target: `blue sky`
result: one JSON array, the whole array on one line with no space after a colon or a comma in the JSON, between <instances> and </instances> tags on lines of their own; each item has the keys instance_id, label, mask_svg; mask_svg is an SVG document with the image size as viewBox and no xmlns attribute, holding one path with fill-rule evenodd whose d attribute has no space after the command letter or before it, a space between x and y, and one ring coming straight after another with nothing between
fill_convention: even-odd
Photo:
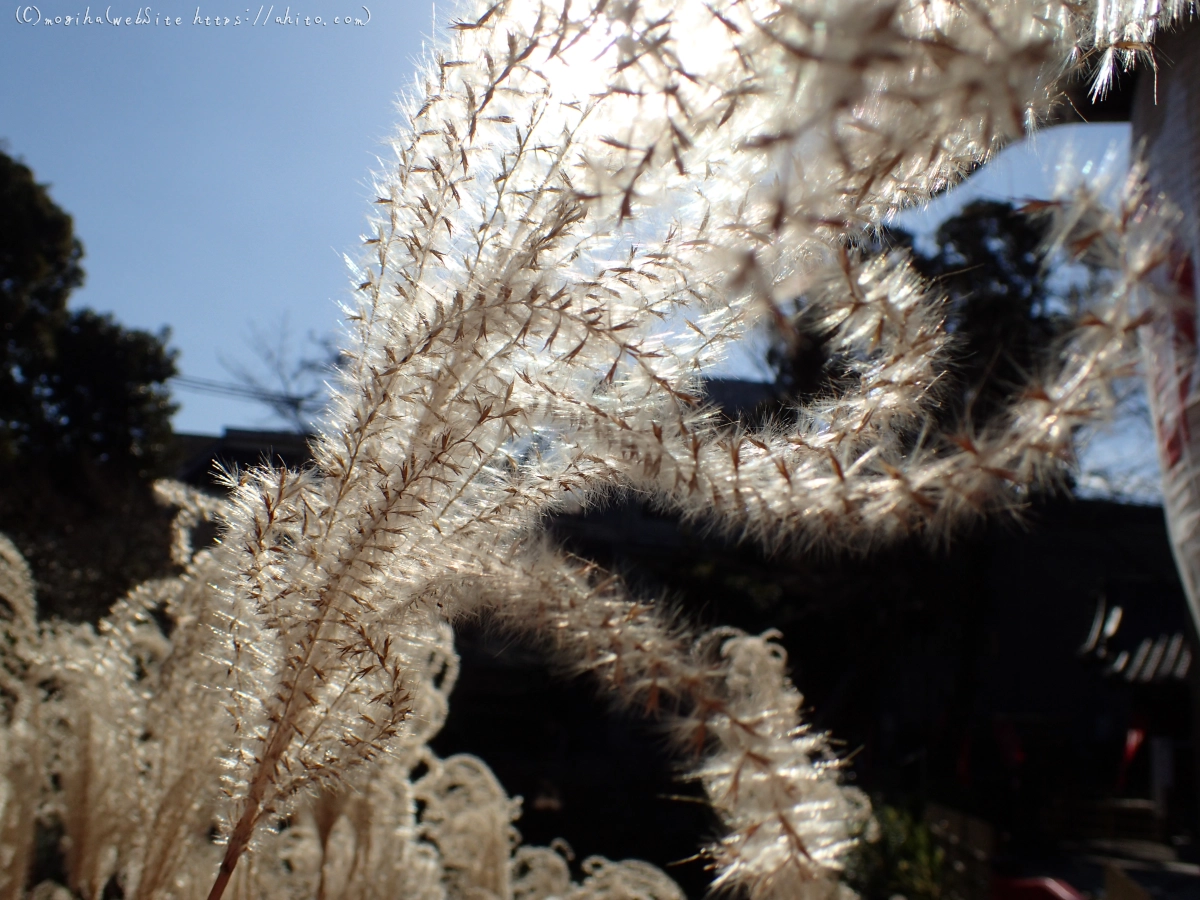
<instances>
[{"instance_id":1,"label":"blue sky","mask_svg":"<svg viewBox=\"0 0 1200 900\"><path fill-rule=\"evenodd\" d=\"M273 334L285 316L295 336L335 330L348 279L342 253L358 257L358 239L370 207L369 177L399 116L393 106L398 93L411 87L422 43L432 33L432 3L391 0L379 6L367 0L371 20L363 26L332 23L346 14L366 19L362 6L342 0L314 0L290 7L290 15L320 16L326 24L213 26L193 25L197 4L168 2L148 8L155 17L181 16L182 26L83 24L44 26L18 24L15 5L0 14L0 129L9 153L26 161L60 206L72 214L85 248L86 285L73 296L72 304L113 312L124 324L155 330L169 325L185 375L230 381L219 359L251 363L250 324ZM270 421L259 407L180 391L179 431L218 432L224 425L256 426ZM199 4L201 16L254 17L259 7L230 0ZM86 2L43 0L42 17L88 15ZM141 5L92 3L90 16L137 16Z\"/></svg>"},{"instance_id":2,"label":"blue sky","mask_svg":"<svg viewBox=\"0 0 1200 900\"><path fill-rule=\"evenodd\" d=\"M348 296L349 280L341 254L359 255L359 238L371 206L370 174L389 153L385 143L399 117L394 105L399 93L412 87L418 60L438 12L429 0L388 0L387 6L327 0L259 7L230 2L145 5L47 1L37 6L11 6L0 17L0 139L49 186L56 202L73 215L86 251L87 282L71 303L113 313L126 325L155 330L168 326L185 376L232 381L224 362L254 368L253 330L276 339L285 322L295 350L302 353L307 334L329 335L338 328L338 301ZM900 226L926 234L972 198L1047 197L1063 164L1091 176L1103 166L1120 172L1128 163L1128 126L1098 125L1055 128L1005 152L961 186L923 210L899 216ZM279 427L262 407L230 399L177 391L181 407L174 424L179 431L217 433L226 427ZM71 23L65 17L138 17L182 18L182 25ZM751 347L727 368L743 378L759 375ZM197 10L201 17L229 16L231 25L195 25ZM21 24L36 17L64 19L63 25ZM347 15L367 20L365 25L334 23ZM440 26L444 28L451 4L442 0ZM288 15L294 24L275 24Z\"/></svg>"},{"instance_id":3,"label":"blue sky","mask_svg":"<svg viewBox=\"0 0 1200 900\"><path fill-rule=\"evenodd\" d=\"M964 182L937 198L925 208L905 212L896 217L896 224L919 235L932 233L941 222L954 215L966 204L977 199L1039 199L1051 197L1060 179L1084 179L1096 184L1099 178L1118 187L1129 166L1130 148L1130 126L1126 123L1108 123L1090 124L1076 123L1054 127L1034 134L1031 138L1006 148Z\"/></svg>"}]
</instances>

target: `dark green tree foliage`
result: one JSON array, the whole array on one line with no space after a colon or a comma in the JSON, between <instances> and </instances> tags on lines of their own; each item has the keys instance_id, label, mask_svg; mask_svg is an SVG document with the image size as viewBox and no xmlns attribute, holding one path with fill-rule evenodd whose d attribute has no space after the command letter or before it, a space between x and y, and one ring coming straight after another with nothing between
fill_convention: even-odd
<instances>
[{"instance_id":1,"label":"dark green tree foliage","mask_svg":"<svg viewBox=\"0 0 1200 900\"><path fill-rule=\"evenodd\" d=\"M176 374L175 353L166 346L167 335L124 328L110 316L66 307L71 291L83 283L82 246L74 234L71 217L58 207L28 167L0 152L0 475L6 487L0 496L0 529L16 541L33 566L44 610L75 617L94 617L129 585L159 572L165 564L164 513L152 503L150 480L171 471L171 402L165 382Z\"/></svg>"},{"instance_id":2,"label":"dark green tree foliage","mask_svg":"<svg viewBox=\"0 0 1200 900\"><path fill-rule=\"evenodd\" d=\"M914 254L915 265L949 300L949 328L960 340L952 372L959 391L952 392L951 409L978 426L991 418L1019 385L1025 384L1069 321L1063 299L1051 287L1043 257L1047 220L1022 213L1010 204L992 201L976 201L940 226L936 234L937 250L931 255Z\"/></svg>"},{"instance_id":3,"label":"dark green tree foliage","mask_svg":"<svg viewBox=\"0 0 1200 900\"><path fill-rule=\"evenodd\" d=\"M57 335L56 356L39 375L39 385L44 392L39 435L35 431L33 444L73 459L86 459L145 475L162 474L171 437L170 416L175 409L164 383L175 374L174 353L165 349L165 336L123 328L110 317L86 309L72 313Z\"/></svg>"},{"instance_id":4,"label":"dark green tree foliage","mask_svg":"<svg viewBox=\"0 0 1200 900\"><path fill-rule=\"evenodd\" d=\"M975 201L938 227L933 252L921 253L909 233L887 229L862 251L871 254L901 249L911 250L914 267L948 300L947 329L958 337L956 352L945 377L940 419L948 429L968 424L980 427L996 414L1018 385L1025 384L1068 321L1064 299L1051 285L1041 251L1046 235L1044 221L999 201ZM816 329L803 297L799 298L794 309L781 312L778 334L767 356L781 393L789 399L806 400L837 389L844 370L826 348L828 336Z\"/></svg>"},{"instance_id":5,"label":"dark green tree foliage","mask_svg":"<svg viewBox=\"0 0 1200 900\"><path fill-rule=\"evenodd\" d=\"M84 274L79 262L83 254L81 243L74 237L71 218L54 204L43 187L37 184L28 168L0 152L0 320L3 324L2 364L0 368L0 413L3 427L0 431L0 455L9 462L21 453L18 448L36 417L39 403L32 374L41 361L55 356L55 337L67 321L66 301L70 291L82 283Z\"/></svg>"},{"instance_id":6,"label":"dark green tree foliage","mask_svg":"<svg viewBox=\"0 0 1200 900\"><path fill-rule=\"evenodd\" d=\"M4 322L0 372L0 459L10 463L53 459L56 463L97 464L150 477L161 472L169 446L172 406L165 382L176 373L174 352L166 348L166 335L126 329L108 317L89 310L67 310L68 295L83 282L82 245L73 233L72 218L57 207L27 167L0 152L0 321Z\"/></svg>"}]
</instances>

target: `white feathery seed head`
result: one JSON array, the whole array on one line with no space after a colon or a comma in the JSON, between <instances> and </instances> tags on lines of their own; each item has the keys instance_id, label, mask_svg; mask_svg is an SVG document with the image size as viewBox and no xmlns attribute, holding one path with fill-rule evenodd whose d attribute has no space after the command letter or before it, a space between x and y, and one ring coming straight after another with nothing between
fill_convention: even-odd
<instances>
[{"instance_id":1,"label":"white feathery seed head","mask_svg":"<svg viewBox=\"0 0 1200 900\"><path fill-rule=\"evenodd\" d=\"M34 622L31 579L14 547L0 542L4 691L13 698L0 738L7 766L0 798L0 871L27 872L37 818L62 823L72 893L98 899L114 878L127 897L301 897L678 898L666 875L642 863L589 860L577 885L560 853L518 846L517 808L479 759L437 759L426 746L445 720L458 665L451 624L480 613L534 641L629 707L662 717L726 831L708 848L717 886L761 899L845 897L840 875L871 814L826 736L808 727L777 636L693 631L611 574L552 545L541 533L546 516L630 490L681 516L776 549L834 548L860 553L916 533L940 541L968 520L1022 507L1031 489L1060 481L1073 459L1073 434L1111 409L1113 380L1127 373L1176 218L1132 181L1115 212L1082 189L1045 206L1055 220L1049 253L1100 261L1109 276L1084 317L1000 416L947 433L934 420L954 342L945 329L943 300L898 252L870 259L861 249L891 212L927 199L1046 118L1063 75L1094 64L1099 93L1113 68L1147 52L1155 31L1191 11L1189 3L1023 0L749 0L609 2L505 0L464 5L448 39L431 54L407 100L355 274L343 368L309 468L233 471L220 500L164 483L160 495L178 508L173 555L184 574L136 588L98 628ZM736 341L800 296L847 363L846 387L761 428L724 424L704 395L704 377ZM220 542L196 553L189 535L204 520L219 524ZM22 897L23 876L0 875L0 897Z\"/></svg>"}]
</instances>

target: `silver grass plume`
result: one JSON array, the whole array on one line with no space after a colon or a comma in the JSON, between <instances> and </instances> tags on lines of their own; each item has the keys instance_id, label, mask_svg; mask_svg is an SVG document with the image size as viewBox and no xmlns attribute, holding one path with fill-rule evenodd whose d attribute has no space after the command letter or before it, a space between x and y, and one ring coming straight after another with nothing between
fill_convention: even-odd
<instances>
[{"instance_id":1,"label":"silver grass plume","mask_svg":"<svg viewBox=\"0 0 1200 900\"><path fill-rule=\"evenodd\" d=\"M37 638L36 612L33 579L25 560L12 542L0 534L0 602L4 605L0 619L0 644L6 651L0 657L0 696L3 700L3 725L0 729L0 756L4 776L0 783L0 899L19 900L25 892L25 875L32 861L35 834L33 826L41 793L42 751L38 738L40 719L36 691L31 682L28 661Z\"/></svg>"},{"instance_id":2,"label":"silver grass plume","mask_svg":"<svg viewBox=\"0 0 1200 900\"><path fill-rule=\"evenodd\" d=\"M551 851L514 850L513 806L477 760L435 760L424 745L442 722L456 664L448 623L480 612L535 639L625 703L664 717L728 832L709 850L720 886L761 898L835 897L846 853L870 820L866 800L839 780L840 760L800 718L801 699L772 635L695 634L609 574L550 547L538 534L547 514L625 491L771 547L868 549L916 532L939 541L965 520L1023 506L1031 486L1055 483L1073 458L1072 433L1111 408L1111 380L1124 374L1175 219L1132 184L1114 213L1081 192L1046 207L1057 219L1052 253L1099 258L1112 276L1061 350L992 425L945 434L933 426L941 373L952 354L938 300L898 255L870 262L855 248L894 210L922 200L1036 125L1056 100L1058 78L1081 63L1120 64L1184 5L1041 2L661 2L480 3L466 11L412 93L356 276L346 363L310 469L232 472L228 502L163 489L182 508L176 554L185 575L134 590L96 631L27 622L3 650L16 704L4 740L28 721L39 740L13 757L36 774L14 787L65 824L72 891L96 898L114 876L133 897L376 896L398 888L417 897L676 897L666 876L639 865L595 862L575 887ZM732 343L801 292L811 297L854 366L848 391L795 412L795 425L723 427L703 397L703 374ZM185 532L205 516L221 522L221 543L194 555ZM26 854L11 826L4 806L0 841ZM214 818L222 822L223 851L207 839Z\"/></svg>"},{"instance_id":3,"label":"silver grass plume","mask_svg":"<svg viewBox=\"0 0 1200 900\"><path fill-rule=\"evenodd\" d=\"M1052 76L1075 49L1077 9L1054 4L762 4L491 5L461 22L408 111L412 128L396 142L396 170L378 184L381 215L370 234L344 385L315 451L314 472L251 471L237 483L224 546L229 627L244 631L226 658L249 702L237 714L243 741L231 761L232 825L221 877L227 879L260 820L310 783L332 783L402 734L409 717L410 653L434 622L477 607L482 596L517 627L580 636L579 652L609 660L615 689L647 646L650 682L680 696L701 751L725 720L751 744L697 771L732 832L715 851L723 882L766 896L827 889L862 819L864 803L838 782L820 737L804 732L778 650L733 636L699 659L667 622L610 609L606 590L582 590L573 565L526 546L541 517L562 503L621 487L645 491L667 505L770 542L882 542L916 530L940 535L962 518L1021 503L1025 485L1050 479L1071 450L1071 431L1107 406L1107 383L1126 369L1125 340L1139 321L1134 294L1147 273L1136 268L1066 350L1066 365L1038 382L989 433L922 434L945 347L936 308L900 260L865 265L847 244L893 209L929 194L1033 123L1052 99ZM727 434L699 401L702 369L780 300L810 288L827 295L831 320L863 361L858 388L824 408L803 411L798 429ZM519 614L522 576L564 596L577 591L579 619ZM748 760L759 789L741 787Z\"/></svg>"}]
</instances>

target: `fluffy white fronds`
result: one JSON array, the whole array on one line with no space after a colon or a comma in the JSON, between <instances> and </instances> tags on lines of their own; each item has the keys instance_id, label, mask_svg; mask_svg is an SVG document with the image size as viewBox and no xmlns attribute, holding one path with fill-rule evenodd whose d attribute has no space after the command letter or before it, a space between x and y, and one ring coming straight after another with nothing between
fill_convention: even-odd
<instances>
[{"instance_id":1,"label":"fluffy white fronds","mask_svg":"<svg viewBox=\"0 0 1200 900\"><path fill-rule=\"evenodd\" d=\"M36 634L34 583L29 568L17 548L7 537L0 535L0 599L5 607L0 618L0 789L0 899L17 900L25 895L24 878L32 859L35 835L32 826L42 792L44 776L38 730L38 710L35 690L30 682L29 657Z\"/></svg>"},{"instance_id":2,"label":"fluffy white fronds","mask_svg":"<svg viewBox=\"0 0 1200 900\"><path fill-rule=\"evenodd\" d=\"M359 787L334 794L322 794L310 806L321 851L318 896L348 900L379 900L398 895L425 900L441 900L446 894L443 876L444 864L436 844L429 842L417 817L418 792L411 781L412 768L424 754L400 753L381 763ZM508 798L504 796L501 808L507 810Z\"/></svg>"},{"instance_id":3,"label":"fluffy white fronds","mask_svg":"<svg viewBox=\"0 0 1200 900\"><path fill-rule=\"evenodd\" d=\"M582 867L585 874L584 882L563 893L566 900L643 900L683 900L684 894L662 871L641 861L633 860L613 862L601 857L590 857L584 861Z\"/></svg>"},{"instance_id":4,"label":"fluffy white fronds","mask_svg":"<svg viewBox=\"0 0 1200 900\"><path fill-rule=\"evenodd\" d=\"M202 522L216 522L222 519L228 510L226 499L211 496L180 482L169 480L160 480L154 484L155 497L161 504L177 509L172 525L172 539L171 558L178 565L185 566L192 561L194 550L192 544L192 530Z\"/></svg>"},{"instance_id":5,"label":"fluffy white fronds","mask_svg":"<svg viewBox=\"0 0 1200 900\"><path fill-rule=\"evenodd\" d=\"M7 606L2 619L10 631L30 633L33 629L36 616L33 579L27 564L17 548L8 538L0 534L0 600Z\"/></svg>"},{"instance_id":6,"label":"fluffy white fronds","mask_svg":"<svg viewBox=\"0 0 1200 900\"><path fill-rule=\"evenodd\" d=\"M503 897L511 895L510 858L519 838L512 824L519 814L519 806L510 801L488 768L474 756L458 756L443 760L431 760L431 770L414 786L425 807L422 818L424 835L437 846L445 867L445 882L449 896L469 896L476 895Z\"/></svg>"},{"instance_id":7,"label":"fluffy white fronds","mask_svg":"<svg viewBox=\"0 0 1200 900\"><path fill-rule=\"evenodd\" d=\"M354 764L371 759L411 721L418 690L437 691L436 673L450 664L449 632L427 607L409 604L385 605L379 591L387 591L389 538L382 528L350 538L350 545L333 543L348 536L329 529L340 525L323 490L333 486L308 475L261 471L244 476L232 489L233 504L227 515L227 537L215 558L226 566L225 663L236 684L238 737L226 782L235 804L223 873L229 873L263 817L284 812L297 792L320 783L333 788ZM445 702L430 699L414 727L428 734L429 723L444 716Z\"/></svg>"},{"instance_id":8,"label":"fluffy white fronds","mask_svg":"<svg viewBox=\"0 0 1200 900\"><path fill-rule=\"evenodd\" d=\"M1100 298L1064 344L1057 362L1049 361L999 422L980 430L965 422L959 433L941 433L921 417L922 405L937 401L932 389L947 341L936 325L936 304L904 319L906 330L895 329L879 310L901 317L920 294L908 278L874 280L889 263L874 263L865 270L845 269L845 293L834 309L852 307L856 315L845 318L839 341L869 338L876 346L857 367L860 381L844 396L802 411L795 430L727 435L713 429L631 429L614 435L611 454L622 453L643 470L633 484L663 493L693 516L719 516L767 541L835 542L860 548L922 530L939 537L965 518L1023 503L1025 486L1054 482L1073 458L1072 435L1076 429L1112 409L1111 380L1131 371L1134 329L1145 323L1145 293L1154 290L1149 275L1166 257L1174 214L1152 206L1135 187L1115 214L1085 196L1055 207L1064 213L1054 244L1074 254L1101 257L1115 272L1106 296ZM870 293L878 288L882 304L873 310ZM886 287L899 293L886 299Z\"/></svg>"},{"instance_id":9,"label":"fluffy white fronds","mask_svg":"<svg viewBox=\"0 0 1200 900\"><path fill-rule=\"evenodd\" d=\"M40 703L44 729L50 746L45 765L59 787L51 801L63 828L65 862L71 890L82 896L99 897L126 857L139 822L137 797L131 797L130 766L136 768L141 752L139 741L145 710L145 698L135 684L135 661L124 653L127 648L108 643L88 626L59 625L43 637L42 675L55 681L49 696Z\"/></svg>"},{"instance_id":10,"label":"fluffy white fronds","mask_svg":"<svg viewBox=\"0 0 1200 900\"><path fill-rule=\"evenodd\" d=\"M1153 41L1160 30L1166 29L1195 15L1197 10L1195 0L1094 0L1092 33L1084 39L1080 50L1100 56L1095 62L1091 92L1093 99L1103 97L1111 87L1118 66L1128 72L1139 60L1156 68Z\"/></svg>"},{"instance_id":11,"label":"fluffy white fronds","mask_svg":"<svg viewBox=\"0 0 1200 900\"><path fill-rule=\"evenodd\" d=\"M503 626L536 633L562 660L590 673L620 700L666 718L671 732L692 758L692 776L701 782L728 833L710 852L720 868L717 886L743 885L757 896L819 896L834 885L845 854L869 818L869 805L862 793L839 782L839 764L822 734L810 731L800 719L801 697L787 678L784 651L767 636L754 637L723 629L697 637L663 619L653 605L630 598L617 578L539 545L493 560L485 578L449 585L443 598L484 607Z\"/></svg>"},{"instance_id":12,"label":"fluffy white fronds","mask_svg":"<svg viewBox=\"0 0 1200 900\"><path fill-rule=\"evenodd\" d=\"M119 601L99 627L27 624L18 643L5 643L6 697L13 702L0 734L6 776L0 784L0 850L4 852L3 897L25 897L36 819L59 825L66 832L63 848L70 890L47 882L33 895L98 898L114 882L132 899L205 897L225 851L211 834L220 812L221 757L238 744L238 718L227 702L233 672L213 654L228 642L228 624L214 586L223 575L216 554L204 551L179 578L148 583ZM291 797L289 817L271 816L255 837L255 848L227 884L227 896L273 900L308 897L349 900L403 896L426 900L445 900L446 896L513 897L516 884L530 885L528 857L557 858L551 851L528 848L515 857L519 837L511 825L519 811L481 761L467 756L438 761L425 746L444 722L458 667L451 629L443 620L425 627L405 658L414 686L409 719L379 763L335 783ZM629 885L630 898L645 884L658 884L656 896L678 897L667 878L647 865L596 863L580 886L566 879L562 895L584 898L616 896L613 885ZM14 549L4 555L9 581L20 585L25 562Z\"/></svg>"},{"instance_id":13,"label":"fluffy white fronds","mask_svg":"<svg viewBox=\"0 0 1200 900\"><path fill-rule=\"evenodd\" d=\"M34 852L36 815L42 787L40 782L43 777L36 731L29 722L17 714L0 732L0 763L3 767L3 774L0 778L0 897L4 900L19 900L26 895L26 874L29 870Z\"/></svg>"},{"instance_id":14,"label":"fluffy white fronds","mask_svg":"<svg viewBox=\"0 0 1200 900\"><path fill-rule=\"evenodd\" d=\"M862 549L919 531L938 539L964 519L1024 504L1030 486L1055 481L1072 455L1071 432L1107 409L1109 380L1123 372L1147 272L1134 257L1154 257L1161 237L1111 224L1103 234L1123 272L1078 332L996 424L942 435L931 416L949 346L939 308L899 257L865 263L851 247L888 212L938 189L1036 121L1054 99L1054 79L1072 57L1087 10L1056 3L756 3L539 4L497 2L465 16L409 103L393 171L381 175L367 260L355 275L361 302L348 313L354 332L339 397L316 444L313 472L250 471L235 484L221 554L240 738L229 783L234 800L224 880L261 820L311 782L333 783L401 736L411 715L415 650L434 623L492 598L496 614L518 628L540 630L558 614L557 639L628 697L674 696L695 712L681 720L709 757L696 769L732 832L715 850L722 883L765 895L829 890L865 808L838 780L822 738L805 733L775 650L743 639L728 649L758 647L763 682L735 689L732 659L713 647L706 658L634 600L612 598L562 560L522 549L543 516L565 502L631 487L687 515L776 546L823 543ZM795 428L724 430L702 404L701 374L734 338L799 292L808 292L852 361L857 383L845 394L797 412ZM734 734L754 734L762 746L738 746Z\"/></svg>"},{"instance_id":15,"label":"fluffy white fronds","mask_svg":"<svg viewBox=\"0 0 1200 900\"><path fill-rule=\"evenodd\" d=\"M938 298L899 254L868 261L855 250L889 212L929 196L1035 125L1054 103L1060 74L1101 52L1121 62L1186 5L963 0L541 2L505 0L468 9L408 100L391 170L381 173L337 397L305 471L258 468L230 475L221 501L168 484L159 493L178 507L174 555L184 574L134 590L98 629L35 625L28 574L8 544L0 544L0 594L9 606L2 672L13 701L3 738L9 769L0 815L0 851L27 869L34 803L63 827L71 891L97 899L113 878L129 897L300 897L677 898L678 888L646 864L593 861L579 885L550 851L516 850L515 806L478 759L435 760L425 746L444 720L457 665L449 622L484 610L506 627L531 634L622 701L664 718L727 831L709 848L718 886L760 898L837 898L846 854L870 817L863 795L843 783L827 738L805 726L783 653L771 635L693 634L594 566L564 556L537 536L546 515L623 490L770 548L863 550L916 533L943 540L964 520L1020 506L1067 471L1075 429L1107 413L1169 241L1174 217L1132 185L1115 213L1080 193L1047 206L1058 219L1052 252L1096 258L1113 273L1104 293L1001 416L945 433L937 414L943 373L955 352ZM724 425L703 398L703 377L733 341L803 294L847 365L848 387L760 429ZM219 544L195 554L188 535L202 519L219 523ZM18 897L21 875L0 884Z\"/></svg>"}]
</instances>

